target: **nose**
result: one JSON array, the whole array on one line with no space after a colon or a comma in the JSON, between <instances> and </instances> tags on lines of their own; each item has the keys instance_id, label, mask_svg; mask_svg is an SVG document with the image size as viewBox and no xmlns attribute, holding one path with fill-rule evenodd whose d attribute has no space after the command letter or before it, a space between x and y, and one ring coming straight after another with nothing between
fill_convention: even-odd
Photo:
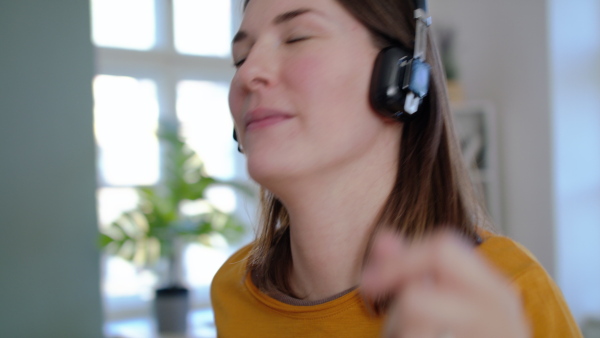
<instances>
[{"instance_id":1,"label":"nose","mask_svg":"<svg viewBox=\"0 0 600 338\"><path fill-rule=\"evenodd\" d=\"M272 86L276 83L276 77L278 65L276 61L275 50L264 44L260 44L256 43L252 48L243 63L239 68L236 75L241 85L247 90L251 92Z\"/></svg>"}]
</instances>

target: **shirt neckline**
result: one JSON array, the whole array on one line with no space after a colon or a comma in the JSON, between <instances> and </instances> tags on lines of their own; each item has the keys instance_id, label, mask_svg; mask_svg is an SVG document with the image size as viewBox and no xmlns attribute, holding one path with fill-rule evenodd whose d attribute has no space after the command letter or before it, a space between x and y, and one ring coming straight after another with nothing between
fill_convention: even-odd
<instances>
[{"instance_id":1,"label":"shirt neckline","mask_svg":"<svg viewBox=\"0 0 600 338\"><path fill-rule=\"evenodd\" d=\"M296 304L296 301L305 302L305 301L291 297L282 293L286 298L278 299L272 295L269 295L259 290L253 282L250 274L248 274L245 279L244 283L249 292L257 301L270 308L286 316L304 318L315 318L334 315L345 311L351 308L353 303L359 304L364 307L363 299L357 286L350 289L322 300L315 301L310 304Z\"/></svg>"}]
</instances>

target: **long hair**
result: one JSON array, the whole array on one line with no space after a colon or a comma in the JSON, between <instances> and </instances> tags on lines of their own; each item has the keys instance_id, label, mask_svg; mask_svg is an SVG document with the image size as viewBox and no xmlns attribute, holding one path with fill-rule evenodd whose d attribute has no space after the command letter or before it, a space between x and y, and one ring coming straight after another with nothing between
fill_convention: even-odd
<instances>
[{"instance_id":1,"label":"long hair","mask_svg":"<svg viewBox=\"0 0 600 338\"><path fill-rule=\"evenodd\" d=\"M432 66L429 94L425 98L416 117L403 125L403 131L399 136L401 140L397 173L394 186L375 223L375 230L385 227L395 231L410 239L420 238L442 227L449 228L475 243L478 239L476 226L489 227L490 222L475 193L462 158L459 144L454 129L448 99L444 73L435 44L429 34L427 49L427 62ZM274 194L262 188L261 193L261 218L256 240L249 257L247 272L252 273L253 279L259 288L264 291L277 290L294 296L288 279L292 263L290 244L290 222L287 210ZM414 49L416 24L413 15L415 9L413 0L336 0L370 31L375 46L379 48L396 45L410 51ZM244 7L249 3L245 0Z\"/></svg>"}]
</instances>

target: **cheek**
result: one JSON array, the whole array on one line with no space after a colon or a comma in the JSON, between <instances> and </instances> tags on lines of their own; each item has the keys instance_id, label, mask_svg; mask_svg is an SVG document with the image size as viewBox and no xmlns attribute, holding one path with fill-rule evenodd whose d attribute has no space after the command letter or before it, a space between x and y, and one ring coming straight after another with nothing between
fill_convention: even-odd
<instances>
[{"instance_id":1,"label":"cheek","mask_svg":"<svg viewBox=\"0 0 600 338\"><path fill-rule=\"evenodd\" d=\"M230 111L232 115L235 115L234 111L235 112L239 106L237 102L236 93L235 95L235 90L232 85L230 88L228 96L228 103Z\"/></svg>"},{"instance_id":2,"label":"cheek","mask_svg":"<svg viewBox=\"0 0 600 338\"><path fill-rule=\"evenodd\" d=\"M321 80L320 74L327 68L323 61L317 57L305 56L297 58L292 62L287 65L287 70L283 73L287 75L289 85L296 89L302 90L303 92L318 85Z\"/></svg>"},{"instance_id":3,"label":"cheek","mask_svg":"<svg viewBox=\"0 0 600 338\"><path fill-rule=\"evenodd\" d=\"M320 56L308 55L297 59L292 63L288 64L286 72L288 86L301 98L300 102L313 105L317 104L320 106L337 106L342 105L350 99L353 100L358 99L357 95L366 94L362 92L363 86L359 83L362 81L358 75L356 70L347 62L340 62L339 58L333 56L326 58Z\"/></svg>"},{"instance_id":4,"label":"cheek","mask_svg":"<svg viewBox=\"0 0 600 338\"><path fill-rule=\"evenodd\" d=\"M228 97L229 108L232 116L236 121L239 119L242 111L244 102L242 89L232 81Z\"/></svg>"}]
</instances>

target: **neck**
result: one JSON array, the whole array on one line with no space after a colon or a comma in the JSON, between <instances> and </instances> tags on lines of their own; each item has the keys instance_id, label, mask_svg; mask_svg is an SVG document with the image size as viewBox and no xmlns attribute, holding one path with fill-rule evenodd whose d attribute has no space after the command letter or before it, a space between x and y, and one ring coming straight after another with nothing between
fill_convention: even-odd
<instances>
[{"instance_id":1,"label":"neck","mask_svg":"<svg viewBox=\"0 0 600 338\"><path fill-rule=\"evenodd\" d=\"M360 279L361 270L369 239L379 212L387 199L395 182L397 167L397 146L382 150L372 151L359 161L335 170L321 170L318 175L312 174L303 179L296 179L286 185L285 191L278 191L277 195L285 206L290 217L290 233L292 264L290 283L295 294L306 300L319 300L341 292L357 285Z\"/></svg>"}]
</instances>

